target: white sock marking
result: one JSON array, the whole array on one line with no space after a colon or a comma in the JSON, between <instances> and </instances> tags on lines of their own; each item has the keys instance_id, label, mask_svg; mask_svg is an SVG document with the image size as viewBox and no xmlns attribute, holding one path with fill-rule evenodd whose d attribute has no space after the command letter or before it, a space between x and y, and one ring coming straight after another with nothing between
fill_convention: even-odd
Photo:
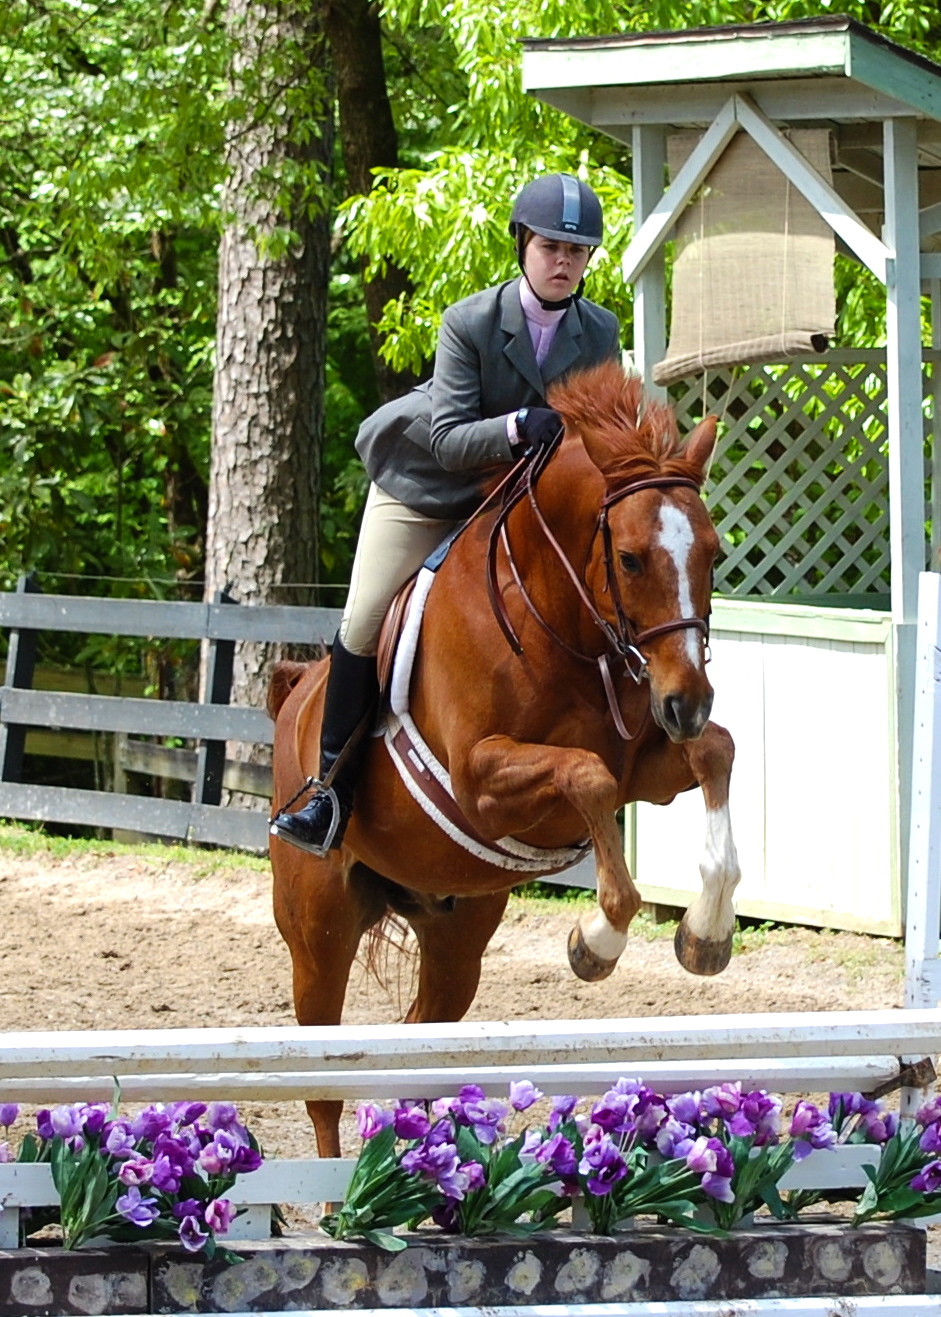
<instances>
[{"instance_id":1,"label":"white sock marking","mask_svg":"<svg viewBox=\"0 0 941 1317\"><path fill-rule=\"evenodd\" d=\"M705 849L699 864L703 885L703 893L689 910L688 925L698 936L708 939L718 939L728 935L734 918L732 894L741 877L739 863L732 833L729 807L727 803L716 809L707 809Z\"/></svg>"},{"instance_id":2,"label":"white sock marking","mask_svg":"<svg viewBox=\"0 0 941 1317\"><path fill-rule=\"evenodd\" d=\"M682 619L696 617L692 602L688 567L690 552L694 543L694 534L687 514L672 504L665 503L661 506L659 525L659 544L672 557L676 570L679 614ZM686 628L683 633L690 663L700 666L702 656L698 629Z\"/></svg>"},{"instance_id":3,"label":"white sock marking","mask_svg":"<svg viewBox=\"0 0 941 1317\"><path fill-rule=\"evenodd\" d=\"M602 960L617 960L627 945L627 935L619 932L613 928L602 910L598 908L589 914L582 916L580 923L582 935L586 944L591 951Z\"/></svg>"}]
</instances>

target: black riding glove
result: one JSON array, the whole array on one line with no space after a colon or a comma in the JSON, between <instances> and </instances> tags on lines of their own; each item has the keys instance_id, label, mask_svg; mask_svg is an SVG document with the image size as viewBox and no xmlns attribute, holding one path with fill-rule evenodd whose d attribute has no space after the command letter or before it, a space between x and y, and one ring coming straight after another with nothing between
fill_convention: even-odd
<instances>
[{"instance_id":1,"label":"black riding glove","mask_svg":"<svg viewBox=\"0 0 941 1317\"><path fill-rule=\"evenodd\" d=\"M516 412L516 428L519 442L514 447L519 453L536 450L553 442L563 427L562 416L552 408L538 407L528 407Z\"/></svg>"}]
</instances>

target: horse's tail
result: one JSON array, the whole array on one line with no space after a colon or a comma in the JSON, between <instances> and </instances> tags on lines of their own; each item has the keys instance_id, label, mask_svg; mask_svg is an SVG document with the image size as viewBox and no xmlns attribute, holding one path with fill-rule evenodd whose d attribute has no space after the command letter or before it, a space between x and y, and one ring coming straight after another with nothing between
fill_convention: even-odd
<instances>
[{"instance_id":1,"label":"horse's tail","mask_svg":"<svg viewBox=\"0 0 941 1317\"><path fill-rule=\"evenodd\" d=\"M389 911L385 916L367 930L360 948L360 960L369 975L395 1000L400 1014L404 1014L417 986L418 950L405 920Z\"/></svg>"},{"instance_id":2,"label":"horse's tail","mask_svg":"<svg viewBox=\"0 0 941 1317\"><path fill-rule=\"evenodd\" d=\"M275 720L289 695L311 666L310 663L283 660L275 664L270 677L267 694L266 706L269 717Z\"/></svg>"}]
</instances>

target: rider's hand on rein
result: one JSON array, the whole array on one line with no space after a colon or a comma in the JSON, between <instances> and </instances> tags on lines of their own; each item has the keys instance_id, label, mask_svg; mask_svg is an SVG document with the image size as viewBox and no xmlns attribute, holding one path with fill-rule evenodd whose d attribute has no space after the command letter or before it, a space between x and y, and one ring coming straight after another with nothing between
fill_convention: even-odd
<instances>
[{"instance_id":1,"label":"rider's hand on rein","mask_svg":"<svg viewBox=\"0 0 941 1317\"><path fill-rule=\"evenodd\" d=\"M517 412L515 420L517 433L520 443L514 446L520 456L526 453L530 453L553 443L563 428L562 416L552 408L538 407L526 407Z\"/></svg>"}]
</instances>

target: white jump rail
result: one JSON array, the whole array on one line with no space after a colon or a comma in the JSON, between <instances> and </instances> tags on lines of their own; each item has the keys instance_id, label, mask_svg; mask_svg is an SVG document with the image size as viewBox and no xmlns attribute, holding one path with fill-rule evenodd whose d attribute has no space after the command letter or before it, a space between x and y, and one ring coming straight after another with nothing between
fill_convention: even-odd
<instances>
[{"instance_id":1,"label":"white jump rail","mask_svg":"<svg viewBox=\"0 0 941 1317\"><path fill-rule=\"evenodd\" d=\"M465 1022L446 1024L168 1030L23 1032L0 1035L0 1099L34 1104L110 1100L117 1082L127 1103L192 1099L263 1100L433 1098L454 1093L462 1084L478 1082L493 1096L505 1091L510 1080L528 1078L548 1094L598 1095L622 1076L640 1078L659 1092L674 1093L730 1080L787 1094L849 1090L869 1091L898 1082L902 1056L936 1056L941 1050L941 1009L647 1018L597 1021ZM248 1209L237 1221L232 1238L267 1237L272 1203L308 1204L342 1198L353 1164L347 1160L272 1162L239 1182L235 1201ZM0 1165L0 1247L15 1247L19 1209L53 1204L56 1200L47 1166ZM791 1170L784 1188L860 1188L866 1183L862 1165L873 1157L872 1149L851 1147L812 1157Z\"/></svg>"},{"instance_id":2,"label":"white jump rail","mask_svg":"<svg viewBox=\"0 0 941 1317\"><path fill-rule=\"evenodd\" d=\"M556 1021L468 1021L422 1024L82 1031L25 1031L0 1034L0 1095L10 1101L26 1082L119 1074L123 1081L136 1077L176 1076L184 1083L221 1072L250 1078L265 1075L321 1075L324 1082L357 1097L364 1082L376 1091L373 1072L406 1073L422 1082L426 1072L436 1084L443 1069L463 1083L469 1070L498 1067L503 1071L547 1066L559 1078L584 1066L612 1065L626 1071L685 1062L707 1074L713 1062L743 1063L757 1057L792 1063L796 1075L809 1059L827 1058L849 1066L850 1059L941 1053L941 1008L903 1010L794 1012Z\"/></svg>"}]
</instances>

